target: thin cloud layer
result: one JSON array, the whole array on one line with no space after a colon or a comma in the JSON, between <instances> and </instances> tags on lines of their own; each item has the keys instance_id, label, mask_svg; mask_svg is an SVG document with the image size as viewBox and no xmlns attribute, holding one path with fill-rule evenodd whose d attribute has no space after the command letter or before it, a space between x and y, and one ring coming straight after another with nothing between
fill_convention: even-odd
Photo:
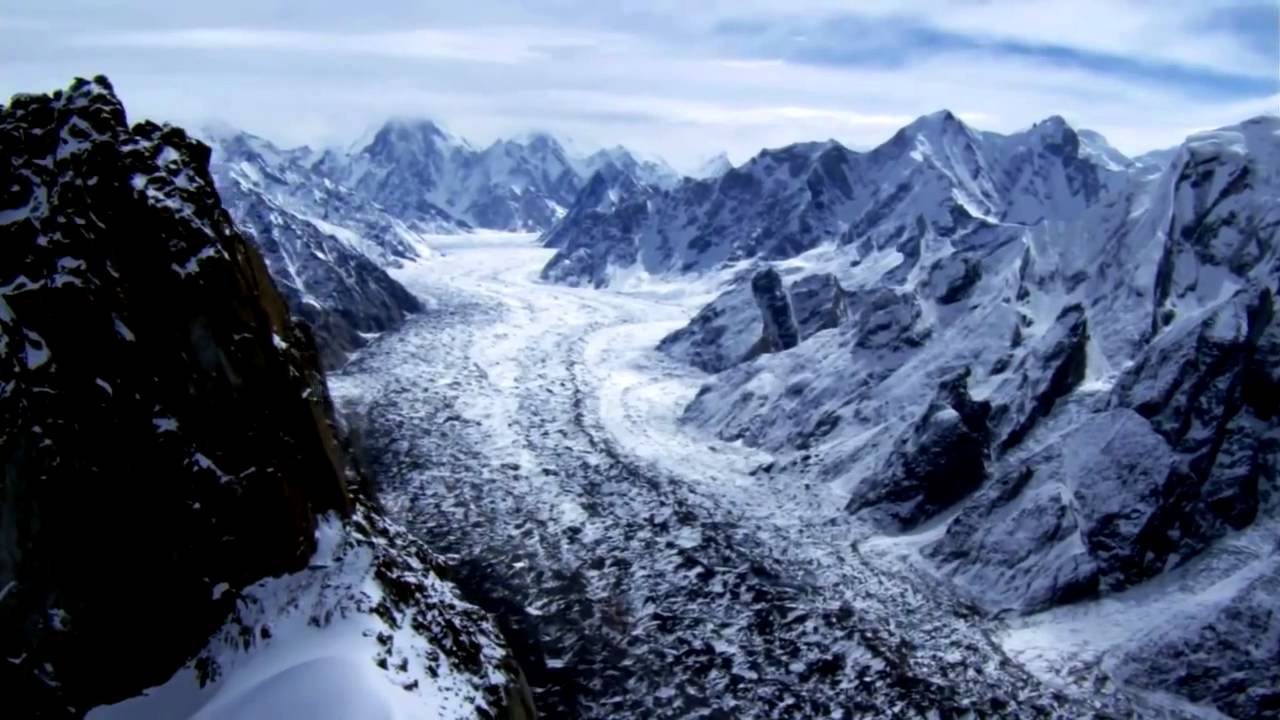
<instances>
[{"instance_id":1,"label":"thin cloud layer","mask_svg":"<svg viewBox=\"0 0 1280 720\"><path fill-rule=\"evenodd\" d=\"M764 147L832 137L856 148L877 144L914 117L946 106L982 129L1013 131L1052 113L1101 132L1130 153L1174 144L1189 132L1280 109L1280 8L1273 2L1128 2L1097 0L1048 3L1007 0L886 2L739 0L619 2L474 0L465 4L386 2L366 5L317 0L301 10L288 4L228 0L213 6L173 7L159 2L68 0L8 10L0 18L0 94L62 86L70 76L104 72L112 77L134 114L189 124L219 119L285 143L346 144L389 115L430 117L478 143L536 129L575 139L583 148L620 142L687 167L724 148L738 162Z\"/></svg>"}]
</instances>

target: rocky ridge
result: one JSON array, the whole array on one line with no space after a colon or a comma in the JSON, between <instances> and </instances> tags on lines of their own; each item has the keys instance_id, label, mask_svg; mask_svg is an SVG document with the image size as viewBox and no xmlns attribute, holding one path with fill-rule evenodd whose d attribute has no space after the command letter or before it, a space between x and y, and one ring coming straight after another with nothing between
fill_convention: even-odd
<instances>
[{"instance_id":1,"label":"rocky ridge","mask_svg":"<svg viewBox=\"0 0 1280 720\"><path fill-rule=\"evenodd\" d=\"M388 548L378 556L370 587L395 598L394 613L417 614L418 646L449 658L450 680L469 688L475 699L465 717L493 717L513 709L508 689L519 684L494 626L473 610L450 616L448 607L465 607L409 549L393 529L362 504L360 475L352 469L334 427L326 385L307 326L294 322L261 257L237 230L213 189L208 148L177 128L145 122L130 127L108 80L98 76L49 95L18 95L0 111L0 268L0 454L4 459L0 574L0 651L8 660L0 669L8 700L39 717L73 717L163 683L196 656L263 577L306 584L306 567L343 535ZM437 583L434 594L396 593L407 583ZM452 621L452 646L433 630L432 619ZM268 629L241 649L274 645ZM468 642L477 649L468 655L453 652ZM134 661L118 661L125 647ZM218 682L208 674L198 686Z\"/></svg>"},{"instance_id":2,"label":"rocky ridge","mask_svg":"<svg viewBox=\"0 0 1280 720\"><path fill-rule=\"evenodd\" d=\"M1176 633L1147 634L1137 626L1115 649L1105 675L1136 688L1170 692L1243 718L1273 711L1278 684L1262 658L1280 657L1252 639L1277 632L1260 588L1275 582L1275 568L1239 547L1275 544L1277 460L1274 299L1280 279L1276 245L1280 119L1264 117L1189 138L1159 171L1114 152L1096 134L1077 132L1055 117L1013 137L979 133L945 113L924 117L869 154L810 144L766 153L742 167L742 180L691 185L664 196L625 234L595 227L598 248L568 239L543 276L571 283L612 276L594 263L613 264L628 251L650 272L740 270L721 295L659 348L715 373L685 412L689 425L771 451L779 457L775 472L794 472L846 497L859 540L922 531L920 562L949 578L987 611L1027 613L1175 582L1197 588L1232 571L1256 578L1227 592L1228 604L1188 601ZM779 354L750 353L761 323L741 278L757 272L768 260L792 291L829 273L841 291L844 318ZM1188 664L1152 662L1156 647Z\"/></svg>"}]
</instances>

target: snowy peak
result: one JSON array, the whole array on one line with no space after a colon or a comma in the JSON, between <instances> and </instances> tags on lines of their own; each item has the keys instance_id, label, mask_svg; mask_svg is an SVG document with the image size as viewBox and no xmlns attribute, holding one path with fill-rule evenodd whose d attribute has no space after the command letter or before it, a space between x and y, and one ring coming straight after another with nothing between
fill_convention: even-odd
<instances>
[{"instance_id":1,"label":"snowy peak","mask_svg":"<svg viewBox=\"0 0 1280 720\"><path fill-rule=\"evenodd\" d=\"M1086 129L1080 129L1076 131L1079 139L1081 154L1097 164L1109 170L1116 171L1126 170L1133 166L1135 161L1131 159L1115 148L1098 132Z\"/></svg>"},{"instance_id":2,"label":"snowy peak","mask_svg":"<svg viewBox=\"0 0 1280 720\"><path fill-rule=\"evenodd\" d=\"M948 110L942 110L918 118L902 128L886 143L872 152L887 151L898 153L907 153L919 160L944 159L954 151L975 145L977 141L976 134L964 123Z\"/></svg>"},{"instance_id":3,"label":"snowy peak","mask_svg":"<svg viewBox=\"0 0 1280 720\"><path fill-rule=\"evenodd\" d=\"M728 156L725 152L721 152L708 158L697 166L692 175L695 179L711 179L718 178L734 168Z\"/></svg>"},{"instance_id":4,"label":"snowy peak","mask_svg":"<svg viewBox=\"0 0 1280 720\"><path fill-rule=\"evenodd\" d=\"M640 158L620 144L612 147L600 149L578 162L579 172L587 177L603 169L610 174L630 174L638 183L669 188L679 183L681 176L660 158Z\"/></svg>"},{"instance_id":5,"label":"snowy peak","mask_svg":"<svg viewBox=\"0 0 1280 720\"><path fill-rule=\"evenodd\" d=\"M573 158L551 134L536 132L510 139L499 139L479 151L427 120L396 120L387 122L368 143L347 157L330 150L311 162L314 169L336 183L348 186L415 227L437 230L475 227L513 231L536 231L548 229L562 218L587 179L607 163L635 176L639 182L669 186L678 182L678 176L662 163L638 159L621 147L603 151L586 158Z\"/></svg>"},{"instance_id":6,"label":"snowy peak","mask_svg":"<svg viewBox=\"0 0 1280 720\"><path fill-rule=\"evenodd\" d=\"M430 120L401 118L389 120L375 134L371 141L358 152L362 154L391 161L401 161L411 159L421 160L434 157L465 144L446 132Z\"/></svg>"},{"instance_id":7,"label":"snowy peak","mask_svg":"<svg viewBox=\"0 0 1280 720\"><path fill-rule=\"evenodd\" d=\"M1120 214L1134 192L1154 172L1150 162L1134 162L1112 149L1098 133L1077 131L1060 116L1052 116L1023 131L1006 135L974 130L945 109L916 119L879 147L865 153L852 152L833 141L802 143L765 151L708 182L687 182L656 198L639 228L633 215L611 232L600 219L592 219L590 232L577 232L568 218L558 226L554 239L565 246L548 266L545 278L568 282L599 281L612 275L600 265L606 257L661 273L699 271L747 258L787 259L826 243L852 244L858 258L895 248L907 259L901 270L905 277L926 243L959 237L982 225L1031 229L1047 223L1096 225ZM1224 148L1247 145L1241 129L1238 140L1221 133L1204 137L1205 147ZM1260 120L1250 125L1252 135L1264 136L1275 121ZM627 245L626 249L603 247L614 241Z\"/></svg>"}]
</instances>

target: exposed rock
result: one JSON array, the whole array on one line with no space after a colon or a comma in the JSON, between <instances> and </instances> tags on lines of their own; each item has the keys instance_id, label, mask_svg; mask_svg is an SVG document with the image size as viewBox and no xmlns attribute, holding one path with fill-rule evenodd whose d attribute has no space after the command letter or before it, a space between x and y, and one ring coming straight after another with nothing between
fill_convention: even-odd
<instances>
[{"instance_id":1,"label":"exposed rock","mask_svg":"<svg viewBox=\"0 0 1280 720\"><path fill-rule=\"evenodd\" d=\"M1095 416L1015 464L1003 464L1001 475L972 498L939 541L924 550L989 608L1031 611L1126 586L1163 565L1163 559L1150 554L1147 540L1160 517L1161 500L1166 494L1171 468L1169 447L1141 417L1129 410L1119 409Z\"/></svg>"},{"instance_id":2,"label":"exposed rock","mask_svg":"<svg viewBox=\"0 0 1280 720\"><path fill-rule=\"evenodd\" d=\"M543 244L552 247L564 247L569 251L557 253L540 274L544 280L569 284L601 287L608 285L613 268L635 264L634 243L624 240L640 230L650 211L648 199L657 189L638 183L631 175L601 169L592 176L563 219L544 235ZM589 248L570 248L572 234L579 232L592 234L598 242Z\"/></svg>"},{"instance_id":3,"label":"exposed rock","mask_svg":"<svg viewBox=\"0 0 1280 720\"><path fill-rule=\"evenodd\" d=\"M847 301L850 322L856 333L855 345L860 348L880 350L920 346L928 331L917 327L922 313L920 305L913 293L906 293L885 288L866 291L850 295Z\"/></svg>"},{"instance_id":4,"label":"exposed rock","mask_svg":"<svg viewBox=\"0 0 1280 720\"><path fill-rule=\"evenodd\" d=\"M755 269L748 269L737 274L724 292L698 312L688 324L663 338L657 349L672 357L711 373L721 372L758 355L762 347L760 328L761 311L751 287ZM848 313L842 288L831 273L802 276L791 283L786 292L791 302L800 343L818 332L838 327L847 321Z\"/></svg>"},{"instance_id":5,"label":"exposed rock","mask_svg":"<svg viewBox=\"0 0 1280 720\"><path fill-rule=\"evenodd\" d=\"M817 332L838 327L847 320L848 312L845 301L845 294L836 277L829 273L823 273L804 276L790 284L788 290L799 332L802 341Z\"/></svg>"},{"instance_id":6,"label":"exposed rock","mask_svg":"<svg viewBox=\"0 0 1280 720\"><path fill-rule=\"evenodd\" d=\"M993 424L1003 436L998 447L1003 452L1019 444L1043 417L1047 416L1058 400L1068 394L1083 380L1087 365L1088 323L1084 308L1077 303L1066 307L1059 313L1051 329L1039 340L1036 352L1026 357L1020 366L1016 386L1007 385L1002 388L1005 394L1013 394L1008 403L998 406L993 417Z\"/></svg>"},{"instance_id":7,"label":"exposed rock","mask_svg":"<svg viewBox=\"0 0 1280 720\"><path fill-rule=\"evenodd\" d=\"M749 270L736 275L726 290L697 313L688 324L664 337L658 346L658 350L674 358L710 373L721 372L750 358L760 339L760 310L751 291L751 278L755 272Z\"/></svg>"},{"instance_id":8,"label":"exposed rock","mask_svg":"<svg viewBox=\"0 0 1280 720\"><path fill-rule=\"evenodd\" d=\"M795 347L800 341L799 331L789 298L783 287L782 279L773 268L767 268L754 275L751 282L751 289L762 316L763 328L759 346L762 352L780 352Z\"/></svg>"},{"instance_id":9,"label":"exposed rock","mask_svg":"<svg viewBox=\"0 0 1280 720\"><path fill-rule=\"evenodd\" d=\"M414 636L417 659L476 681L476 714L490 718L508 704L511 718L526 717L514 669L493 624L446 589L426 552L364 506L353 519L349 488L360 488L336 438L327 388L307 326L294 323L259 254L238 232L220 203L208 170L210 150L179 129L146 122L130 127L107 79L99 77L50 96L18 95L0 115L0 327L0 652L0 680L9 703L31 717L75 717L169 681L189 683L195 693L223 669L201 652L234 612L247 611L264 586L293 586L274 609L320 629L329 619L299 610L302 595L334 591L348 604L330 612L370 612ZM307 566L322 553L320 514L328 525L362 541L343 592L315 577ZM223 638L235 653L274 639L270 624L254 625Z\"/></svg>"},{"instance_id":10,"label":"exposed rock","mask_svg":"<svg viewBox=\"0 0 1280 720\"><path fill-rule=\"evenodd\" d=\"M0 183L7 187L1 240L5 362L2 397L5 518L0 585L7 588L0 610L2 633L3 671L12 701L75 712L161 681L198 648L229 610L228 601L210 602L215 584L241 587L261 577L300 569L314 549L315 514L348 508L345 462L334 438L327 392L307 330L293 323L258 254L241 237L220 205L207 170L209 150L178 129L143 123L129 130L122 107L103 77L48 96L17 96L0 117L0 155L8 159ZM119 649L128 647L136 661L120 663Z\"/></svg>"},{"instance_id":11,"label":"exposed rock","mask_svg":"<svg viewBox=\"0 0 1280 720\"><path fill-rule=\"evenodd\" d=\"M979 487L985 479L989 437L987 421L991 408L988 403L973 400L968 393L967 382L970 372L966 369L942 381L926 412L908 432L898 439L895 451L876 474L863 480L855 489L847 507L850 512L860 513L880 524L902 530L911 529L954 504Z\"/></svg>"},{"instance_id":12,"label":"exposed rock","mask_svg":"<svg viewBox=\"0 0 1280 720\"><path fill-rule=\"evenodd\" d=\"M937 302L943 305L953 304L965 298L981 277L981 264L972 258L959 255L952 255L937 261L932 267L927 283Z\"/></svg>"},{"instance_id":13,"label":"exposed rock","mask_svg":"<svg viewBox=\"0 0 1280 720\"><path fill-rule=\"evenodd\" d=\"M1211 706L1234 718L1272 718L1280 709L1280 615L1275 611L1276 598L1280 596L1280 573L1273 559L1260 573L1246 566L1237 575L1233 594L1223 598L1203 617L1188 616L1184 613L1164 619L1171 625L1181 628L1182 632L1163 633L1151 639L1151 645L1127 652L1119 664L1122 669L1121 679L1149 689L1177 694L1194 702ZM1280 547L1258 549L1276 555Z\"/></svg>"},{"instance_id":14,"label":"exposed rock","mask_svg":"<svg viewBox=\"0 0 1280 720\"><path fill-rule=\"evenodd\" d=\"M312 168L313 154L308 148L282 150L260 138L239 132L212 134L215 143L211 171L224 204L236 224L259 249L292 314L305 320L312 328L325 368L341 367L351 352L367 344L366 335L400 328L408 314L422 310L420 302L382 269L418 260L429 251L422 236L405 223L359 195L324 178Z\"/></svg>"},{"instance_id":15,"label":"exposed rock","mask_svg":"<svg viewBox=\"0 0 1280 720\"><path fill-rule=\"evenodd\" d=\"M422 311L421 302L372 261L338 238L331 235L252 188L239 186L231 178L221 185L221 193L238 226L260 249L272 276L282 293L291 314L306 321L314 333L324 367L331 369L340 367L351 352L364 346L367 342L362 333L378 333L400 327L409 313Z\"/></svg>"},{"instance_id":16,"label":"exposed rock","mask_svg":"<svg viewBox=\"0 0 1280 720\"><path fill-rule=\"evenodd\" d=\"M1280 415L1280 401L1274 369L1280 362L1280 323L1275 323L1272 291L1265 288L1256 291L1242 290L1200 324L1162 337L1121 377L1112 400L1130 407L1149 419L1153 430L1169 443L1176 461L1167 491L1161 499L1160 514L1142 549L1157 563L1171 556L1192 557L1215 539L1251 524L1258 514L1262 493L1274 487L1280 442L1271 431Z\"/></svg>"}]
</instances>

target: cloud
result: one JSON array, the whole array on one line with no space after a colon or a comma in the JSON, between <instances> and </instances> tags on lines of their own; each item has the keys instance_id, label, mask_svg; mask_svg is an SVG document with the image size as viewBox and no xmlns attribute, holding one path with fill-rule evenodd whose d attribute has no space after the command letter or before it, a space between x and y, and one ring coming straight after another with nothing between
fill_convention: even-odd
<instances>
[{"instance_id":1,"label":"cloud","mask_svg":"<svg viewBox=\"0 0 1280 720\"><path fill-rule=\"evenodd\" d=\"M70 44L86 47L193 50L261 50L265 51L377 55L394 58L447 60L503 64L529 63L578 50L602 47L609 39L599 36L573 35L520 28L497 27L481 30L454 31L424 28L403 31L346 33L243 28L199 28L153 31L81 34L70 38Z\"/></svg>"},{"instance_id":2,"label":"cloud","mask_svg":"<svg viewBox=\"0 0 1280 720\"><path fill-rule=\"evenodd\" d=\"M390 115L430 116L478 143L536 128L575 138L584 146L623 143L689 167L722 148L739 162L758 150L797 141L833 138L856 148L879 144L913 117L947 107L982 129L1011 132L1053 113L1104 133L1126 152L1176 144L1189 132L1280 109L1276 7L1256 2L1073 0L1069 3L956 0L862 0L855 5L837 0L625 0L603 3L593 0L470 0L466 3L312 1L303 13L287 3L246 0L158 5L138 0L64 0L31 5L0 20L0 94L63 87L71 75L109 74L134 115L192 124L216 117L281 142L344 145Z\"/></svg>"}]
</instances>

